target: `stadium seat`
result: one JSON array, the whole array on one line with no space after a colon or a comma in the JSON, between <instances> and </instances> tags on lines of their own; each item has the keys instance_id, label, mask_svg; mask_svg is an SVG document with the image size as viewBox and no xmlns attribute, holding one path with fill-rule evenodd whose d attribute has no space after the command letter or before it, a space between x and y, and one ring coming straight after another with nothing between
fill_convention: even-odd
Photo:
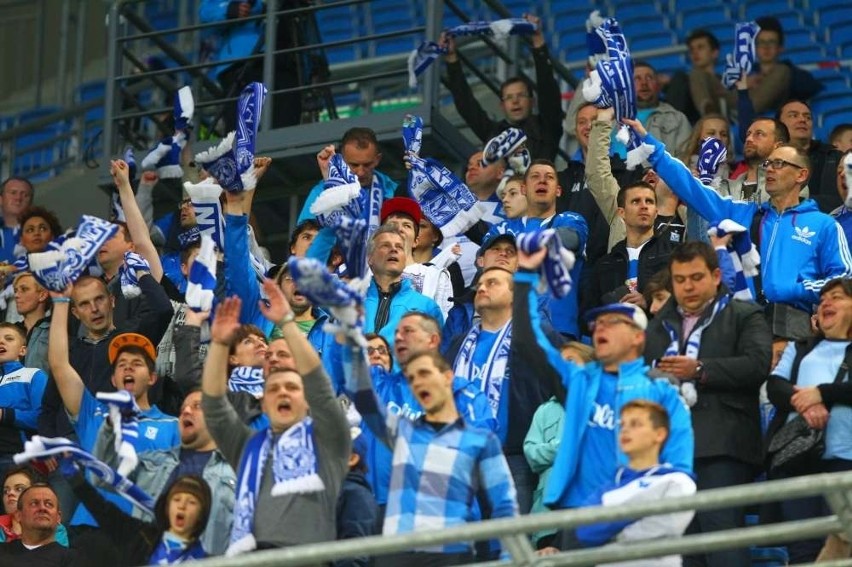
<instances>
[{"instance_id":1,"label":"stadium seat","mask_svg":"<svg viewBox=\"0 0 852 567\"><path fill-rule=\"evenodd\" d=\"M100 134L103 128L104 114L104 106L100 105L85 112L83 123L83 129L81 141L83 149L90 149L94 152L92 156L100 156L102 152L102 138ZM105 97L105 81L91 81L80 85L75 91L74 96L74 101L79 104ZM97 145L92 146L93 143Z\"/></svg>"},{"instance_id":2,"label":"stadium seat","mask_svg":"<svg viewBox=\"0 0 852 567\"><path fill-rule=\"evenodd\" d=\"M812 10L819 9L827 7L840 6L844 6L848 5L848 0L804 0L804 7Z\"/></svg>"},{"instance_id":3,"label":"stadium seat","mask_svg":"<svg viewBox=\"0 0 852 567\"><path fill-rule=\"evenodd\" d=\"M731 28L731 34L733 34L733 27L731 24L731 16L729 8L725 6L718 10L707 10L705 6L693 6L682 10L675 16L675 27L678 33L684 38L693 31L700 28L706 28L710 25L717 24L726 26Z\"/></svg>"},{"instance_id":4,"label":"stadium seat","mask_svg":"<svg viewBox=\"0 0 852 567\"><path fill-rule=\"evenodd\" d=\"M841 124L846 123L852 123L852 106L847 101L846 106L838 106L827 111L820 115L819 120L820 125L816 130L816 135L818 139L827 140L832 129Z\"/></svg>"},{"instance_id":5,"label":"stadium seat","mask_svg":"<svg viewBox=\"0 0 852 567\"><path fill-rule=\"evenodd\" d=\"M54 140L58 136L68 132L68 123L64 121L59 121L46 125L37 131L18 137L15 142L15 160L13 166L13 174L27 177L32 181L42 181L58 174L60 167L33 175L30 172L49 165L64 157L68 143L67 140ZM17 125L22 125L55 113L62 109L57 106L34 107L17 115ZM42 147L33 148L42 144L49 144Z\"/></svg>"},{"instance_id":6,"label":"stadium seat","mask_svg":"<svg viewBox=\"0 0 852 567\"><path fill-rule=\"evenodd\" d=\"M793 29L789 31L785 30L785 53L791 49L815 45L815 35L812 29L809 27L807 28Z\"/></svg>"},{"instance_id":7,"label":"stadium seat","mask_svg":"<svg viewBox=\"0 0 852 567\"><path fill-rule=\"evenodd\" d=\"M826 86L825 93L834 93L847 91L852 85L850 85L850 72L846 69L842 69L838 67L831 68L817 69L811 72L814 76ZM852 48L852 43L848 46ZM852 50L850 50L850 55L852 55Z\"/></svg>"},{"instance_id":8,"label":"stadium seat","mask_svg":"<svg viewBox=\"0 0 852 567\"><path fill-rule=\"evenodd\" d=\"M795 64L800 65L810 63L816 63L826 60L826 55L825 50L821 45L815 44L791 48L785 48L783 55L783 59L789 59Z\"/></svg>"},{"instance_id":9,"label":"stadium seat","mask_svg":"<svg viewBox=\"0 0 852 567\"><path fill-rule=\"evenodd\" d=\"M824 7L815 12L815 17L817 25L827 25L835 22L852 20L852 4L847 2L837 5Z\"/></svg>"},{"instance_id":10,"label":"stadium seat","mask_svg":"<svg viewBox=\"0 0 852 567\"><path fill-rule=\"evenodd\" d=\"M630 48L632 52L637 52L646 50L670 47L676 44L674 36L671 32L664 31L650 33L631 36L628 42Z\"/></svg>"},{"instance_id":11,"label":"stadium seat","mask_svg":"<svg viewBox=\"0 0 852 567\"><path fill-rule=\"evenodd\" d=\"M740 5L739 19L744 20L754 20L763 16L775 16L779 13L793 8L791 0L750 0L749 2L745 2Z\"/></svg>"}]
</instances>

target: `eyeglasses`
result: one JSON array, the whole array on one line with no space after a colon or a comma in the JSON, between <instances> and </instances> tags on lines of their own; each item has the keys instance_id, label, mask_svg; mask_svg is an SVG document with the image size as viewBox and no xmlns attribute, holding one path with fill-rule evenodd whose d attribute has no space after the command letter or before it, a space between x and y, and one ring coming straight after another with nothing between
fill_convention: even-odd
<instances>
[{"instance_id":1,"label":"eyeglasses","mask_svg":"<svg viewBox=\"0 0 852 567\"><path fill-rule=\"evenodd\" d=\"M503 95L500 99L504 102L511 102L518 101L526 99L531 98L531 95L524 93L516 93L518 94Z\"/></svg>"},{"instance_id":2,"label":"eyeglasses","mask_svg":"<svg viewBox=\"0 0 852 567\"><path fill-rule=\"evenodd\" d=\"M771 167L776 170L788 166L793 167L797 169L804 169L804 167L794 163L781 159L766 159L760 166L764 169L768 169Z\"/></svg>"},{"instance_id":3,"label":"eyeglasses","mask_svg":"<svg viewBox=\"0 0 852 567\"><path fill-rule=\"evenodd\" d=\"M619 324L625 324L636 327L634 322L625 318L617 316L611 316L609 317L600 317L589 323L589 329L592 333L598 327L605 328L609 328Z\"/></svg>"},{"instance_id":4,"label":"eyeglasses","mask_svg":"<svg viewBox=\"0 0 852 567\"><path fill-rule=\"evenodd\" d=\"M184 207L191 207L192 203L191 199L184 199L180 201L178 208L180 209Z\"/></svg>"},{"instance_id":5,"label":"eyeglasses","mask_svg":"<svg viewBox=\"0 0 852 567\"><path fill-rule=\"evenodd\" d=\"M368 355L378 354L381 355L388 355L389 353L385 346L379 346L377 347L368 347L367 350Z\"/></svg>"}]
</instances>

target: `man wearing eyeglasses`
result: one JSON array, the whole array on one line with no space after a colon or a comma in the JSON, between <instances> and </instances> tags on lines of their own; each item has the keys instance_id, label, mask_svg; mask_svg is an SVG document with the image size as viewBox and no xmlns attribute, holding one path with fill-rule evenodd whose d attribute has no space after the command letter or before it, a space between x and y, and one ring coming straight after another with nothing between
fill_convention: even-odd
<instances>
[{"instance_id":1,"label":"man wearing eyeglasses","mask_svg":"<svg viewBox=\"0 0 852 567\"><path fill-rule=\"evenodd\" d=\"M582 506L595 491L614 478L617 468L627 464L627 456L618 448L618 417L624 404L635 399L651 400L663 406L671 418L670 435L660 456L660 461L691 471L694 443L689 411L680 398L677 389L666 379L653 379L642 357L648 320L643 310L634 304L614 303L588 311L585 318L591 331L596 360L584 366L565 360L546 338L541 326L534 300L539 277L539 268L547 252L542 250L530 255L518 249L519 269L515 276L514 299L516 304L514 326L519 329L530 328L537 340L527 346L531 355L544 359L554 368L567 392L563 433L549 481L544 494L544 503L551 508L569 508ZM561 544L562 549L577 547L567 533Z\"/></svg>"},{"instance_id":2,"label":"man wearing eyeglasses","mask_svg":"<svg viewBox=\"0 0 852 567\"><path fill-rule=\"evenodd\" d=\"M483 108L467 82L456 48L454 39L444 34L440 38L440 44L448 50L445 57L448 73L448 87L452 95L457 110L477 136L485 142L511 126L523 129L527 136L527 146L533 159L543 158L553 161L556 157L562 133L562 113L560 88L554 76L552 62L542 31L540 18L527 14L525 18L538 27L531 38L532 47L531 51L536 68L537 94L531 81L525 77L517 76L505 80L500 87L500 108L504 116L502 120L493 120ZM538 115L532 114L534 102L538 104Z\"/></svg>"},{"instance_id":3,"label":"man wearing eyeglasses","mask_svg":"<svg viewBox=\"0 0 852 567\"><path fill-rule=\"evenodd\" d=\"M761 204L724 199L693 176L687 168L667 152L665 146L648 134L638 121L625 120L653 150L649 160L654 168L680 199L713 224L729 219L746 228L760 255L759 275L752 282L759 302L770 307L765 312L770 319L773 335L787 339L805 338L811 335L810 316L819 299L819 292L825 282L836 277L848 277L852 272L852 254L842 230L832 217L821 212L813 200L800 201L800 192L810 175L810 160L792 145L782 145L774 149L762 166L765 171L765 188L770 197L769 202Z\"/></svg>"}]
</instances>

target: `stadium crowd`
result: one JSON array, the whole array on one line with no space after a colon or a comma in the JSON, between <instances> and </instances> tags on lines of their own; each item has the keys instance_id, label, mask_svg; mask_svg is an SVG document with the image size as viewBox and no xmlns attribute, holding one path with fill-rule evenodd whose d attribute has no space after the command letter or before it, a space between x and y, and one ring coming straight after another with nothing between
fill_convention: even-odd
<instances>
[{"instance_id":1,"label":"stadium crowd","mask_svg":"<svg viewBox=\"0 0 852 567\"><path fill-rule=\"evenodd\" d=\"M852 349L852 201L852 123L837 127L828 141L816 140L800 72L779 60L784 32L773 17L758 20L755 67L727 88L715 73L720 43L709 31L695 30L687 41L692 67L664 81L650 64L635 60L629 87L637 107L632 119L578 89L565 115L540 19L526 15L537 82L511 77L500 86L500 117L490 116L470 90L451 33L438 40L454 104L482 144L460 177L418 154L415 135L406 138L406 156L383 155L373 130L357 126L317 151L317 179L289 239L289 261L274 266L255 237L251 221L253 187L271 161L254 155L235 181L209 152L194 157L173 149L187 130L186 100L175 107L175 136L138 168L129 158L112 160L115 214L101 235L61 227L54 212L32 204L35 187L24 178L7 178L0 187L3 321L0 325L0 479L3 483L0 566L173 564L210 556L384 534L401 534L549 510L644 501L778 478L852 469L852 398L848 371ZM540 553L743 527L747 510L731 507L533 534L531 542ZM451 565L500 558L500 542L461 542L386 556L354 558L339 565ZM235 19L225 48L240 56L254 40L237 20L262 11L262 2L202 2L205 20ZM823 498L807 498L761 510L761 522L819 517L832 513ZM654 558L651 565L751 565L750 550L744 548L697 555ZM793 426L821 432L821 445L790 460L783 441ZM52 278L51 267L88 245L91 262L68 279ZM789 541L790 562L814 561L824 541ZM554 164L564 131L577 142L578 151L561 170ZM618 130L627 128L646 151L635 169ZM395 180L381 172L382 161L406 159L409 180ZM225 65L218 78L229 87L239 78ZM733 124L743 138L743 156L734 153ZM349 193L342 203L327 205L342 187Z\"/></svg>"}]
</instances>

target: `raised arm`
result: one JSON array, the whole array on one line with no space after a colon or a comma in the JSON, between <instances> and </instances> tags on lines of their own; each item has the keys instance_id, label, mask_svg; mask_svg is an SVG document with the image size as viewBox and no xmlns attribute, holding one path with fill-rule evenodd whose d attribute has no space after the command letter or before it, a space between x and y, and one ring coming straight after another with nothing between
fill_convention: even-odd
<instances>
[{"instance_id":1,"label":"raised arm","mask_svg":"<svg viewBox=\"0 0 852 567\"><path fill-rule=\"evenodd\" d=\"M619 189L618 183L612 173L611 163L609 158L610 142L614 109L600 109L593 123L589 138L585 175L590 191L608 224L612 224L617 216L617 196Z\"/></svg>"},{"instance_id":2,"label":"raised arm","mask_svg":"<svg viewBox=\"0 0 852 567\"><path fill-rule=\"evenodd\" d=\"M113 160L111 164L111 173L119 194L120 202L125 214L128 230L137 252L149 263L151 276L159 283L163 276L163 267L158 253L151 239L150 231L135 197L129 179L129 166L122 160Z\"/></svg>"},{"instance_id":3,"label":"raised arm","mask_svg":"<svg viewBox=\"0 0 852 567\"><path fill-rule=\"evenodd\" d=\"M445 58L447 65L447 86L451 93L456 109L468 125L481 140L486 141L492 134L497 123L490 119L488 115L474 95L464 75L464 71L456 50L455 40L442 32L440 40L441 45L447 48L448 52Z\"/></svg>"},{"instance_id":4,"label":"raised arm","mask_svg":"<svg viewBox=\"0 0 852 567\"><path fill-rule=\"evenodd\" d=\"M71 365L69 357L68 318L72 286L69 285L64 292L50 292L53 303L51 323L49 333L48 358L52 376L56 384L64 405L69 414L73 418L79 414L81 402L85 386L80 376Z\"/></svg>"},{"instance_id":5,"label":"raised arm","mask_svg":"<svg viewBox=\"0 0 852 567\"><path fill-rule=\"evenodd\" d=\"M261 320L261 314L257 308L257 303L260 298L260 288L249 257L248 215L243 210L245 201L248 197L245 192L226 192L225 215L225 276L229 293L238 295L245 307L241 320L245 323L255 324L262 328L266 327Z\"/></svg>"}]
</instances>

